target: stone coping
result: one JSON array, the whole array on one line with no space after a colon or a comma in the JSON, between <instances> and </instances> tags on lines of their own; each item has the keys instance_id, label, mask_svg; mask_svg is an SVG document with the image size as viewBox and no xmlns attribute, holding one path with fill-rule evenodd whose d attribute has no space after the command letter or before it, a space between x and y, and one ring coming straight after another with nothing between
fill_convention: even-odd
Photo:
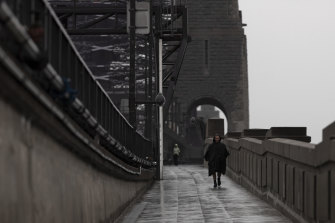
<instances>
[{"instance_id":1,"label":"stone coping","mask_svg":"<svg viewBox=\"0 0 335 223\"><path fill-rule=\"evenodd\" d=\"M269 139L274 138L284 138L289 139L306 142L311 142L311 137L306 135L307 131L307 127L272 127L269 129L258 129L260 128L245 129L241 132L228 132L225 137L232 138L255 138L261 140Z\"/></svg>"},{"instance_id":2,"label":"stone coping","mask_svg":"<svg viewBox=\"0 0 335 223\"><path fill-rule=\"evenodd\" d=\"M318 167L323 165L329 162L335 162L335 139L330 139L329 141L318 144L314 144L295 140L290 139L278 138L274 138L265 140L261 140L254 138L245 138L237 139L231 138L227 138L223 141L228 147L236 150L240 150L242 148L261 156L268 152L282 157L286 159L301 163L309 166Z\"/></svg>"}]
</instances>

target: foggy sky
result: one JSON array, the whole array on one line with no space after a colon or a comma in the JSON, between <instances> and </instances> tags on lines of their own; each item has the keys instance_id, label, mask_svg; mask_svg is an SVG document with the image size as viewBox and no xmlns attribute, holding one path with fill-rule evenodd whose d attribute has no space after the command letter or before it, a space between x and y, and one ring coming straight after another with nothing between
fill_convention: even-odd
<instances>
[{"instance_id":1,"label":"foggy sky","mask_svg":"<svg viewBox=\"0 0 335 223\"><path fill-rule=\"evenodd\" d=\"M321 141L322 129L331 123L335 121L335 0L239 0L239 4L243 17L243 22L247 24L246 31L248 47L250 122L250 128L269 128L275 126L306 126L308 135L312 136L312 143L317 143Z\"/></svg>"}]
</instances>

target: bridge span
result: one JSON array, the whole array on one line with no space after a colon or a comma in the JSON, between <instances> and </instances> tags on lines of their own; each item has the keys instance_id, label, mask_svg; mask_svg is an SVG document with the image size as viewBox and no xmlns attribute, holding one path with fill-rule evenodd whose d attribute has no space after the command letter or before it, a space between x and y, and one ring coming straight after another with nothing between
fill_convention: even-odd
<instances>
[{"instance_id":1,"label":"bridge span","mask_svg":"<svg viewBox=\"0 0 335 223\"><path fill-rule=\"evenodd\" d=\"M335 122L324 128L322 143L312 145L304 127L274 127L270 129L248 129L249 117L246 39L237 0L189 1L137 1L113 0L108 1L0 0L0 222L20 222L166 222L297 222L326 223L335 221ZM226 114L229 131L223 141L230 152L227 170L222 189L211 189L211 179L206 176L206 168L199 166L202 161L204 123L196 115L197 106L206 104L218 107ZM177 142L182 146L183 163L194 161L198 165L163 166L163 159L169 157L170 145ZM136 11L146 14L147 25L138 27ZM197 17L206 15L205 9L213 12L203 21ZM147 28L147 34L138 34L136 29ZM164 151L162 139L166 139ZM189 141L198 141L195 146ZM202 87L194 81L202 82Z\"/></svg>"}]
</instances>

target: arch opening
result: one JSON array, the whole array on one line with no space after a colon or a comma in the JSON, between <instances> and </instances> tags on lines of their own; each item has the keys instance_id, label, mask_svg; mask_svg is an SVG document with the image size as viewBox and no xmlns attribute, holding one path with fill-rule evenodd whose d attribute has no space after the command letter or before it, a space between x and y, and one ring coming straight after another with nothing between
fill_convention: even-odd
<instances>
[{"instance_id":1,"label":"arch opening","mask_svg":"<svg viewBox=\"0 0 335 223\"><path fill-rule=\"evenodd\" d=\"M165 132L165 140L164 142L166 146L165 155L165 162L170 163L172 158L171 149L174 144L178 144L181 150L180 158L182 162L186 162L201 163L203 160L203 147L207 136L206 131L206 126L208 118L219 118L224 120L224 133L221 131L217 133L222 135L226 134L229 128L230 120L229 113L225 109L223 103L218 99L212 96L208 96L190 100L185 106L183 112L179 112L180 118L175 118L176 120L180 120L176 129L175 133L177 133L179 138L176 137L176 135L172 136L172 132L174 129L169 119L165 121L165 127L170 130ZM174 109L170 110L174 112Z\"/></svg>"},{"instance_id":2,"label":"arch opening","mask_svg":"<svg viewBox=\"0 0 335 223\"><path fill-rule=\"evenodd\" d=\"M198 105L196 108L196 117L202 120L207 126L208 122L208 119L223 119L224 121L224 134L226 134L228 130L228 120L224 112L219 108L210 104L205 104L203 105Z\"/></svg>"},{"instance_id":3,"label":"arch opening","mask_svg":"<svg viewBox=\"0 0 335 223\"><path fill-rule=\"evenodd\" d=\"M229 128L229 118L225 109L221 102L217 99L212 97L204 97L192 101L189 105L187 109L185 124L186 128L185 135L186 141L190 144L195 148L198 147L202 147L204 142L207 136L207 125L208 119L223 119L224 128L223 133L220 130L219 134L226 134Z\"/></svg>"},{"instance_id":4,"label":"arch opening","mask_svg":"<svg viewBox=\"0 0 335 223\"><path fill-rule=\"evenodd\" d=\"M226 114L228 114L223 104L217 99L213 97L203 97L192 101L188 106L186 115L189 120L191 121L192 117L199 119L197 120L203 120L204 124L208 124L207 123L208 118L219 118L224 120L224 133L225 135L228 131L230 122L230 117Z\"/></svg>"}]
</instances>

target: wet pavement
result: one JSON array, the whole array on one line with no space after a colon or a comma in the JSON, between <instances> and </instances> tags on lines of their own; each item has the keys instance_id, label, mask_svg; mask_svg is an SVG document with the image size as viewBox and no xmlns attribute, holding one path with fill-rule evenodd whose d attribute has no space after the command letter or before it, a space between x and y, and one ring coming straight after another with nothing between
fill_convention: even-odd
<instances>
[{"instance_id":1,"label":"wet pavement","mask_svg":"<svg viewBox=\"0 0 335 223\"><path fill-rule=\"evenodd\" d=\"M212 177L207 177L207 169L201 166L191 165L181 165L177 166L164 166L164 180L155 182L153 186L131 209L120 222L128 223L135 222L139 223L152 222L190 222L194 223L201 222L226 222L247 223L274 222L292 222L271 206L225 176L221 177L222 185L218 188L213 189L213 182Z\"/></svg>"}]
</instances>

